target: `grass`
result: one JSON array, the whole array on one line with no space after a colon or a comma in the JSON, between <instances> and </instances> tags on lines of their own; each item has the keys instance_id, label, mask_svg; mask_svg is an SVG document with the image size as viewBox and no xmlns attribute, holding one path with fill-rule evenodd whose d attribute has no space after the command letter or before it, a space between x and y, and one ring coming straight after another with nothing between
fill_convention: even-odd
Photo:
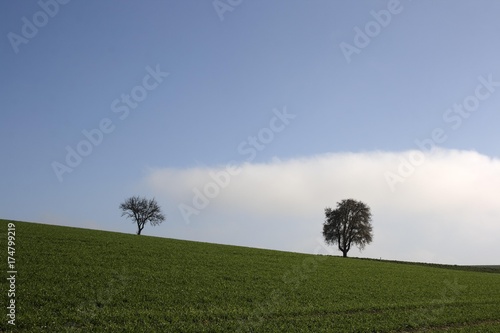
<instances>
[{"instance_id":1,"label":"grass","mask_svg":"<svg viewBox=\"0 0 500 333\"><path fill-rule=\"evenodd\" d=\"M16 327L7 324L5 305L0 326L1 331L28 332L500 332L500 274L383 261L309 255L176 240L22 222L16 222ZM0 240L6 245L8 221L0 220ZM0 282L4 305L8 303L7 291L9 287L5 278ZM6 246L2 246L2 262L7 263Z\"/></svg>"}]
</instances>

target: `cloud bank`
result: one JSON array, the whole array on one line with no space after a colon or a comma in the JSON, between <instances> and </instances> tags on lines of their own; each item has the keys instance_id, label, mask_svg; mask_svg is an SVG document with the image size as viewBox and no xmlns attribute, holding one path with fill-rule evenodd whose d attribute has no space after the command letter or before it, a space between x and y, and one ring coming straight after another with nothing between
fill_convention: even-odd
<instances>
[{"instance_id":1,"label":"cloud bank","mask_svg":"<svg viewBox=\"0 0 500 333\"><path fill-rule=\"evenodd\" d=\"M204 168L175 169L169 168L150 169L144 180L147 191L156 197L166 209L169 218L167 236L204 241L312 253L322 244L321 235L325 207L334 207L339 200L350 198L363 201L370 206L373 214L374 240L362 253L353 249L348 255L377 258L459 264L498 264L500 225L500 160L469 151L435 149L425 154L419 151L389 152L339 153L279 161Z\"/></svg>"}]
</instances>

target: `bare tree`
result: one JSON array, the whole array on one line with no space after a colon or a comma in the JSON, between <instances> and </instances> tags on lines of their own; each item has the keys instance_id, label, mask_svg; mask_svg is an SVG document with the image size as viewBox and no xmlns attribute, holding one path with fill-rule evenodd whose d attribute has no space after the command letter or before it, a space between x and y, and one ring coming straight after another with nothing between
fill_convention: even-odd
<instances>
[{"instance_id":1,"label":"bare tree","mask_svg":"<svg viewBox=\"0 0 500 333\"><path fill-rule=\"evenodd\" d=\"M338 249L343 252L343 257L347 257L347 254L350 249L352 244L356 244L361 250L364 249L365 245L371 243L373 238L371 220L371 215L370 208L362 202L351 199L347 199L337 203L337 209L325 208L325 221L323 227L323 235L327 244L338 244Z\"/></svg>"},{"instance_id":2,"label":"bare tree","mask_svg":"<svg viewBox=\"0 0 500 333\"><path fill-rule=\"evenodd\" d=\"M161 211L160 207L154 198L150 200L136 196L134 196L127 199L122 203L120 204L120 208L122 211L122 216L129 218L136 222L138 227L137 235L140 235L146 223L149 221L152 226L156 226L163 222L165 218Z\"/></svg>"}]
</instances>

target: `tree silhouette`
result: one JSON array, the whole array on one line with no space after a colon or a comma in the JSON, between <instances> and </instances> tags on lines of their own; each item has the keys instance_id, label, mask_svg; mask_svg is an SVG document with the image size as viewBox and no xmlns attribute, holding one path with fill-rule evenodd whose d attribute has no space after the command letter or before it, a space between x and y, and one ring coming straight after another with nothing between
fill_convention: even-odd
<instances>
[{"instance_id":1,"label":"tree silhouette","mask_svg":"<svg viewBox=\"0 0 500 333\"><path fill-rule=\"evenodd\" d=\"M347 257L347 254L350 249L352 244L356 244L361 250L364 249L365 245L371 243L373 238L372 231L370 208L362 202L351 199L347 199L337 203L337 207L334 211L330 208L325 208L325 221L323 227L323 235L327 244L338 244L338 249L343 252L343 257Z\"/></svg>"},{"instance_id":2,"label":"tree silhouette","mask_svg":"<svg viewBox=\"0 0 500 333\"><path fill-rule=\"evenodd\" d=\"M129 218L136 222L138 227L137 235L140 235L146 223L149 221L152 226L156 226L163 222L165 218L161 211L160 207L154 198L150 200L136 196L134 196L127 199L122 203L120 204L120 208L122 211L122 216Z\"/></svg>"}]
</instances>

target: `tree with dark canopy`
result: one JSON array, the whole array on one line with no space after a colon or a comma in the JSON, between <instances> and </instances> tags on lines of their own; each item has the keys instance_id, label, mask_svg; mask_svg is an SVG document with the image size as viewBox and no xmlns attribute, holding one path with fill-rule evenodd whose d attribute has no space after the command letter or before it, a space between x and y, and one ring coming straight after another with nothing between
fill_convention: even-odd
<instances>
[{"instance_id":1,"label":"tree with dark canopy","mask_svg":"<svg viewBox=\"0 0 500 333\"><path fill-rule=\"evenodd\" d=\"M146 223L149 221L152 226L158 225L165 220L165 218L161 211L160 207L154 198L150 200L136 196L134 196L127 199L122 203L120 204L120 208L122 211L122 216L127 216L125 217L130 218L137 223L138 228L137 235L140 235Z\"/></svg>"},{"instance_id":2,"label":"tree with dark canopy","mask_svg":"<svg viewBox=\"0 0 500 333\"><path fill-rule=\"evenodd\" d=\"M325 221L323 227L323 235L327 244L333 245L338 243L338 249L343 252L343 257L347 257L347 254L350 249L352 244L356 244L360 250L364 249L365 245L371 243L373 238L371 220L371 216L370 208L362 202L351 199L347 199L337 203L337 207L334 211L330 208L325 208Z\"/></svg>"}]
</instances>

